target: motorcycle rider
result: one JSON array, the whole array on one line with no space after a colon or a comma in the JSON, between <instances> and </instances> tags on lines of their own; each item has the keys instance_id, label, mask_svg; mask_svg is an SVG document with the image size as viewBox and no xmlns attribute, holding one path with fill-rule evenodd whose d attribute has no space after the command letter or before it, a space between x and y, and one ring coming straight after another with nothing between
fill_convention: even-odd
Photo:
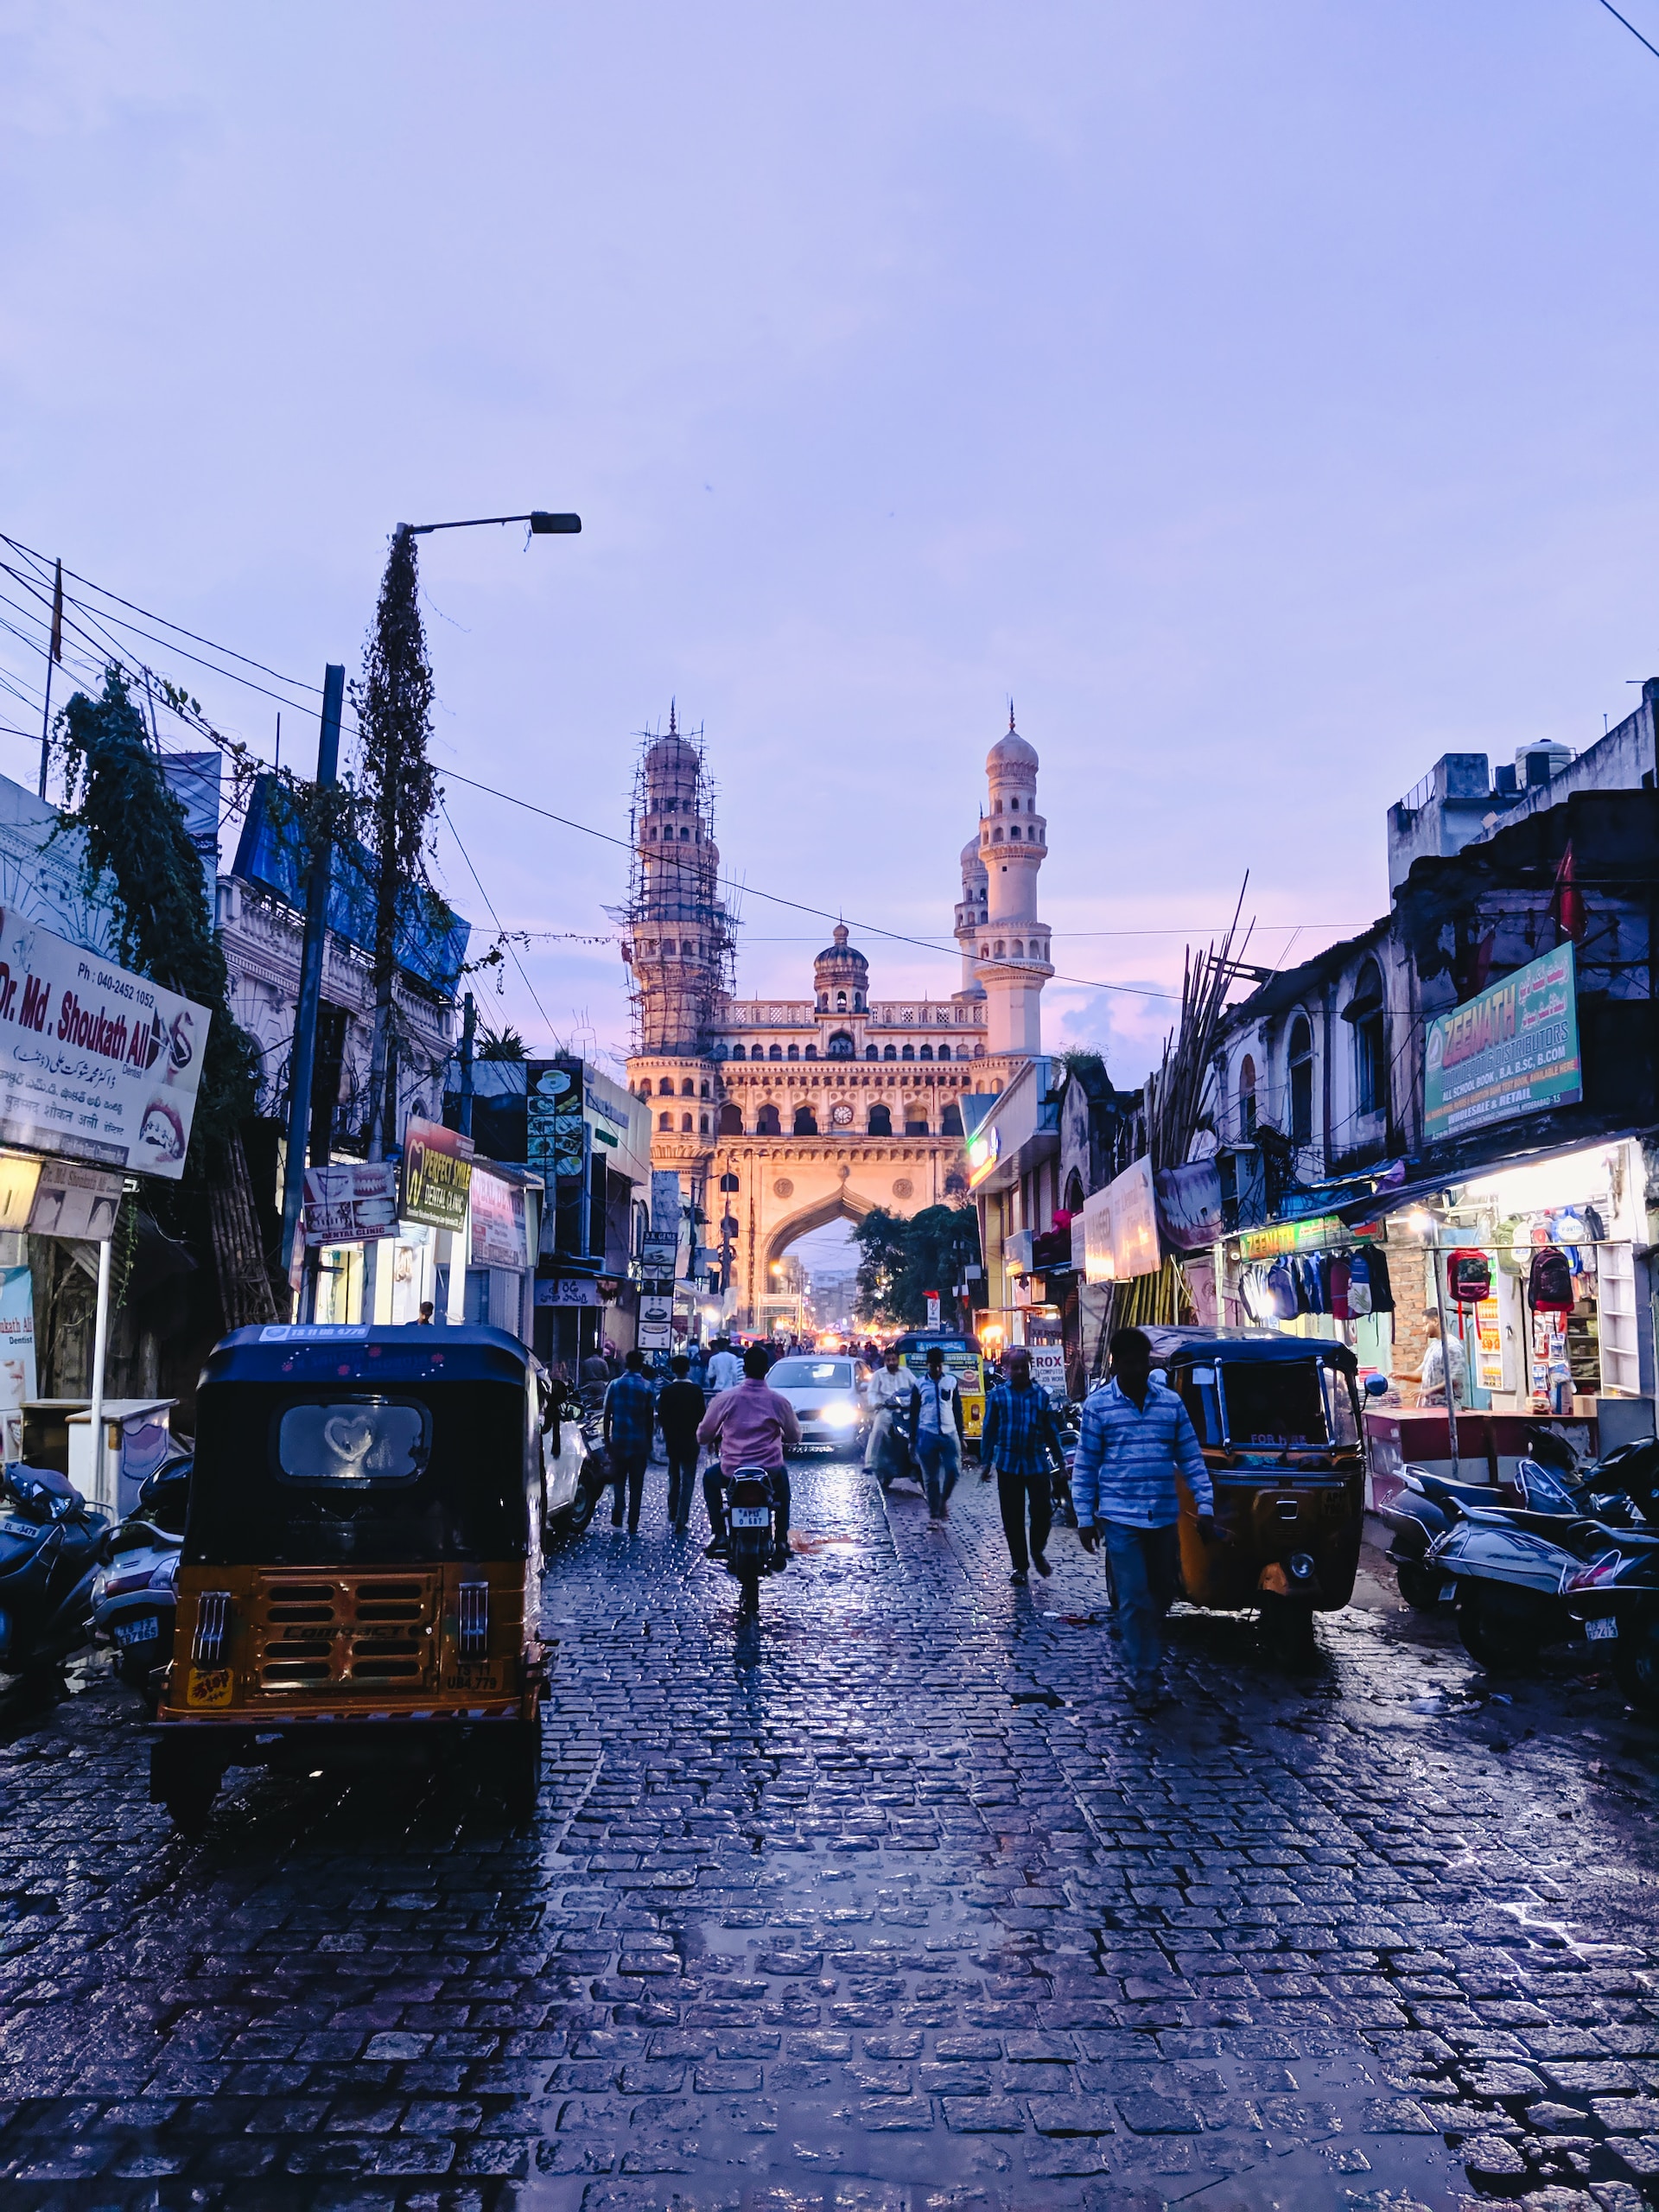
<instances>
[{"instance_id":1,"label":"motorcycle rider","mask_svg":"<svg viewBox=\"0 0 1659 2212\"><path fill-rule=\"evenodd\" d=\"M779 1508L779 1530L772 1563L780 1567L787 1563L791 1495L784 1454L789 1447L801 1444L801 1428L791 1402L765 1382L771 1361L766 1347L754 1344L743 1355L744 1382L715 1397L696 1433L698 1444L711 1448L718 1445L719 1464L705 1471L704 1498L714 1535L706 1555L724 1557L728 1548L724 1493L726 1483L741 1469L760 1469L770 1474Z\"/></svg>"},{"instance_id":2,"label":"motorcycle rider","mask_svg":"<svg viewBox=\"0 0 1659 2212\"><path fill-rule=\"evenodd\" d=\"M884 1489L908 1464L907 1451L900 1465L890 1465L891 1461L900 1458L900 1442L907 1446L912 1421L912 1407L918 1391L915 1379L902 1364L897 1346L889 1345L884 1353L882 1365L872 1373L866 1386L866 1402L872 1414L864 1460L865 1470L876 1471Z\"/></svg>"}]
</instances>

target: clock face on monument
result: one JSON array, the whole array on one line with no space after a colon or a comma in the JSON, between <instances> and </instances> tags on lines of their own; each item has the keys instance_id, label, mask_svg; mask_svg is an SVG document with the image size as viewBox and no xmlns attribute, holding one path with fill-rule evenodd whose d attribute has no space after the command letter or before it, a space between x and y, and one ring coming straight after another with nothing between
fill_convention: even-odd
<instances>
[{"instance_id":1,"label":"clock face on monument","mask_svg":"<svg viewBox=\"0 0 1659 2212\"><path fill-rule=\"evenodd\" d=\"M851 1105L845 1103L838 1103L832 1107L830 1117L832 1123L839 1127L850 1126L853 1119L853 1110Z\"/></svg>"}]
</instances>

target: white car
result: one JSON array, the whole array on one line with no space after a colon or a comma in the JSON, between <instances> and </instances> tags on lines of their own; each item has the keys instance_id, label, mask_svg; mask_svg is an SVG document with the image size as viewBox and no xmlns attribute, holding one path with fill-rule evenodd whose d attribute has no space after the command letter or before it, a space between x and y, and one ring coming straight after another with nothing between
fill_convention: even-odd
<instances>
[{"instance_id":1,"label":"white car","mask_svg":"<svg viewBox=\"0 0 1659 2212\"><path fill-rule=\"evenodd\" d=\"M868 1418L863 1398L864 1366L849 1357L828 1355L788 1356L775 1362L766 1375L766 1382L790 1402L801 1425L804 1445L823 1446L850 1455L862 1453Z\"/></svg>"}]
</instances>

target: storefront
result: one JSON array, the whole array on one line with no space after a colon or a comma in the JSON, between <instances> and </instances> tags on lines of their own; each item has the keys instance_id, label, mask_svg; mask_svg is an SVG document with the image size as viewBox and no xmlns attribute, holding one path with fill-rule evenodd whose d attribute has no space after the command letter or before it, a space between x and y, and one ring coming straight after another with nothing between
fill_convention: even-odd
<instances>
[{"instance_id":1,"label":"storefront","mask_svg":"<svg viewBox=\"0 0 1659 2212\"><path fill-rule=\"evenodd\" d=\"M1240 1233L1225 1243L1226 1318L1228 1325L1276 1328L1282 1332L1343 1342L1357 1354L1362 1373L1391 1373L1395 1305L1389 1258L1377 1220L1351 1225L1334 1214L1282 1221Z\"/></svg>"}]
</instances>

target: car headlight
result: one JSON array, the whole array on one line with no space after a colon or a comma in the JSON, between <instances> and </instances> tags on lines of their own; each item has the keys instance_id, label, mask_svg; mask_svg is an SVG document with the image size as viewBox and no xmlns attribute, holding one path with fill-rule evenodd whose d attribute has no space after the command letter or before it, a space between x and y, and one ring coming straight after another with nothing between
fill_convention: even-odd
<instances>
[{"instance_id":1,"label":"car headlight","mask_svg":"<svg viewBox=\"0 0 1659 2212\"><path fill-rule=\"evenodd\" d=\"M849 1402L842 1402L830 1404L825 1408L822 1416L826 1424L839 1428L850 1428L856 1424L858 1418L857 1407Z\"/></svg>"}]
</instances>

